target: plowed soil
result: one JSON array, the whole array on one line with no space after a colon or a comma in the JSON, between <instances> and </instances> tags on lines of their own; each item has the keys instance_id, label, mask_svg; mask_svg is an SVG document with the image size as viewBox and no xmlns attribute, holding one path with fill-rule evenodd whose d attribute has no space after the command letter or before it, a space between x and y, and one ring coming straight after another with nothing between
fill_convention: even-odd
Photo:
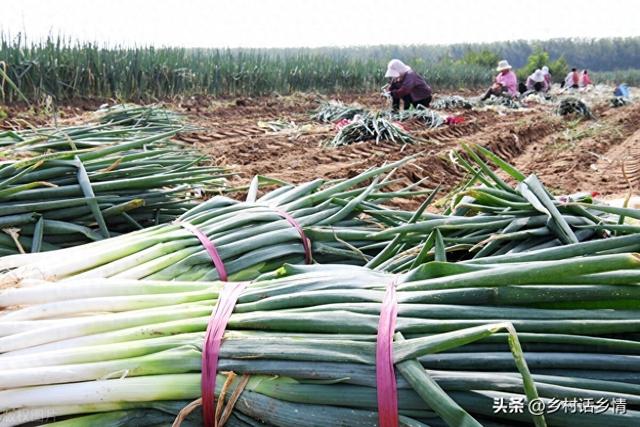
<instances>
[{"instance_id":1,"label":"plowed soil","mask_svg":"<svg viewBox=\"0 0 640 427\"><path fill-rule=\"evenodd\" d=\"M421 139L419 143L411 145L369 141L336 148L327 148L322 145L337 133L333 125L311 121L310 113L318 104L319 96L312 94L296 94L289 96L275 96L260 98L216 100L205 97L192 98L171 104L172 108L185 113L191 122L200 127L199 131L181 135L181 140L208 155L212 163L229 166L239 175L233 178L233 185L244 186L256 173L294 183L320 178L342 178L352 176L368 168L409 156L416 156L414 161L397 172L395 189L423 180L420 187L432 188L439 184L446 190L456 186L464 176L464 171L450 161L450 150L460 150L460 143L477 143L489 148L527 174L535 173L553 190L563 194L581 191L596 191L606 196L619 196L640 183L640 102L615 109L609 106L607 98L589 100L597 118L590 120L556 116L550 104L530 104L526 110L500 111L493 110L481 111L472 110L442 111L443 115L460 115L466 120L461 124L428 129L417 123L404 124L411 134ZM23 108L10 108L8 118L0 121L0 127L11 128L51 123L44 114L35 115ZM60 121L73 121L85 111L95 110L100 102L86 102L58 109ZM347 96L335 97L346 102L357 102L370 109L386 109L385 100L378 96ZM261 127L258 123L277 120L296 124L293 130L274 131Z\"/></svg>"},{"instance_id":2,"label":"plowed soil","mask_svg":"<svg viewBox=\"0 0 640 427\"><path fill-rule=\"evenodd\" d=\"M640 148L634 148L640 137L640 103L618 108L609 107L606 99L591 104L597 118L593 120L555 116L552 105L532 104L525 111L447 111L444 115L462 115L465 123L428 130L417 123L406 124L410 133L426 141L410 145L370 141L337 148L326 148L321 145L337 133L332 125L314 123L308 113L317 106L317 96L297 95L293 97L242 100L212 103L204 98L176 106L188 114L204 130L182 137L186 141L208 154L214 162L231 166L239 173L238 184L247 182L253 175L260 174L296 183L320 177L333 178L349 177L370 167L412 155L418 156L414 162L400 170L396 176L405 186L423 179L422 186L432 188L439 183L446 189L457 185L465 173L448 159L451 150L458 150L462 142L480 144L492 150L526 173L535 173L552 189L562 193L581 191L597 191L604 195L619 194L627 190L628 184L622 173L623 162L631 182L640 181ZM307 126L303 132L271 131L258 127L258 121L281 120ZM345 102L355 101L371 109L384 108L384 100L374 96L362 97L342 97Z\"/></svg>"}]
</instances>

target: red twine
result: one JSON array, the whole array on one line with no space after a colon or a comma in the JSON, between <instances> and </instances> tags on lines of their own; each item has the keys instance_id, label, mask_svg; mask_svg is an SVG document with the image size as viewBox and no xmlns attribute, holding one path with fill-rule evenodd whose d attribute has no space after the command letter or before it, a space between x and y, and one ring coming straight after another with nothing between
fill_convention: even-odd
<instances>
[{"instance_id":1,"label":"red twine","mask_svg":"<svg viewBox=\"0 0 640 427\"><path fill-rule=\"evenodd\" d=\"M203 412L203 419L205 427L215 427L215 390L218 359L223 336L229 319L240 295L246 286L246 282L231 282L224 285L219 295L218 300L207 327L202 353L201 389Z\"/></svg>"},{"instance_id":2,"label":"red twine","mask_svg":"<svg viewBox=\"0 0 640 427\"><path fill-rule=\"evenodd\" d=\"M348 125L352 122L352 120L344 118L334 123L334 130L340 130L344 127Z\"/></svg>"},{"instance_id":3,"label":"red twine","mask_svg":"<svg viewBox=\"0 0 640 427\"><path fill-rule=\"evenodd\" d=\"M246 282L238 282L225 284L220 293L216 306L208 323L202 353L201 389L203 412L203 420L205 427L215 427L215 390L218 360L223 336L229 319L240 295L246 286ZM227 274L220 256L213 242L201 231L190 223L178 222L181 226L189 231L197 237L208 253L222 281L227 281ZM305 252L305 260L307 264L313 263L310 242L299 223L287 212L277 209L275 211L290 223L300 234Z\"/></svg>"},{"instance_id":4,"label":"red twine","mask_svg":"<svg viewBox=\"0 0 640 427\"><path fill-rule=\"evenodd\" d=\"M376 375L379 427L398 427L398 420L397 386L394 369L393 350L393 337L396 325L398 306L396 292L396 282L394 281L388 284L382 304L378 328L376 347Z\"/></svg>"},{"instance_id":5,"label":"red twine","mask_svg":"<svg viewBox=\"0 0 640 427\"><path fill-rule=\"evenodd\" d=\"M282 216L285 219L298 231L301 237L305 253L305 260L306 264L312 264L312 256L311 245L309 240L306 236L303 229L297 221L288 213L282 210L275 208L275 212Z\"/></svg>"},{"instance_id":6,"label":"red twine","mask_svg":"<svg viewBox=\"0 0 640 427\"><path fill-rule=\"evenodd\" d=\"M212 241L208 238L206 234L201 231L196 227L190 223L182 222L176 222L181 226L196 236L199 240L209 255L219 275L221 281L227 281L228 278L224 264L215 246Z\"/></svg>"},{"instance_id":7,"label":"red twine","mask_svg":"<svg viewBox=\"0 0 640 427\"><path fill-rule=\"evenodd\" d=\"M446 116L445 122L449 125L455 125L460 124L465 122L465 121L464 117L460 116L448 116L447 118Z\"/></svg>"}]
</instances>

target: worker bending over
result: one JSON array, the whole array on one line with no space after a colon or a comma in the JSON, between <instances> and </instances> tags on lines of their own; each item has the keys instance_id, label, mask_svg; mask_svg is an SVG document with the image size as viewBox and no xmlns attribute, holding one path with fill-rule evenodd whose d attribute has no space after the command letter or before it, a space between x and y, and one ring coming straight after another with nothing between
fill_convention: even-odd
<instances>
[{"instance_id":1,"label":"worker bending over","mask_svg":"<svg viewBox=\"0 0 640 427\"><path fill-rule=\"evenodd\" d=\"M432 90L423 77L418 74L410 67L398 59L394 59L389 62L385 76L390 79L388 90L393 102L393 110L398 112L400 105L400 101L404 101L404 109L420 106L428 107L432 99Z\"/></svg>"}]
</instances>

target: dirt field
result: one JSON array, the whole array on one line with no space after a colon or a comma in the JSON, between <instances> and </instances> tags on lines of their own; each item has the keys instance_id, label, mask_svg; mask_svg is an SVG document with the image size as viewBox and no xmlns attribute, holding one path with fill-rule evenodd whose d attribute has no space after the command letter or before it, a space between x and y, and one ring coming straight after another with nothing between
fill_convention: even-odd
<instances>
[{"instance_id":1,"label":"dirt field","mask_svg":"<svg viewBox=\"0 0 640 427\"><path fill-rule=\"evenodd\" d=\"M338 178L351 176L369 167L411 155L418 155L417 160L397 173L404 186L426 178L422 186L430 189L441 183L445 189L456 186L464 172L449 161L449 153L462 142L479 143L489 148L527 173L535 173L551 188L559 192L596 191L606 196L621 195L627 191L630 183L637 184L640 178L640 102L619 108L609 107L607 98L589 100L596 115L596 120L577 120L553 115L553 105L533 103L525 110L448 111L441 114L464 116L465 123L428 130L415 122L406 126L412 134L426 140L419 144L403 146L386 142L378 144L366 142L338 148L324 148L321 144L337 133L332 126L311 121L309 112L317 106L318 97L313 94L253 99L217 100L197 98L174 104L174 108L184 113L203 130L181 136L182 140L210 156L212 162L232 167L240 175L234 179L234 185L245 185L253 175L260 174L296 183L320 177ZM47 123L46 117L33 115L13 108L4 124L20 124L22 119L34 124ZM383 98L374 95L337 97L346 102L355 101L371 109L386 107ZM273 131L260 127L259 122L276 121L295 122L294 130ZM98 103L87 103L63 109L63 116L71 117L96 108ZM622 174L623 163L628 180Z\"/></svg>"},{"instance_id":2,"label":"dirt field","mask_svg":"<svg viewBox=\"0 0 640 427\"><path fill-rule=\"evenodd\" d=\"M203 132L185 135L183 139L211 156L215 162L232 166L243 175L237 179L244 182L255 174L267 175L292 182L300 182L319 177L337 178L349 176L368 167L419 153L419 158L399 173L407 184L426 177L425 186L432 187L438 184L451 189L464 173L449 161L449 152L463 142L483 144L527 173L535 173L551 188L559 192L596 191L604 195L617 195L627 191L628 183L622 172L623 162L631 183L640 181L640 148L636 148L640 135L640 103L613 109L605 99L591 102L597 120L579 120L554 116L552 105L533 103L526 111L451 111L442 113L461 115L466 119L462 124L426 130L418 124L407 125L411 133L427 141L419 144L402 146L391 143L366 142L338 148L324 148L320 145L336 133L331 125L321 125L310 120L309 113L316 105L317 96L299 96L213 103L202 99L177 105L203 128ZM257 122L271 120L294 121L302 130L298 132L271 132L259 127ZM343 98L346 102L356 101L369 108L383 108L385 102L377 96Z\"/></svg>"}]
</instances>

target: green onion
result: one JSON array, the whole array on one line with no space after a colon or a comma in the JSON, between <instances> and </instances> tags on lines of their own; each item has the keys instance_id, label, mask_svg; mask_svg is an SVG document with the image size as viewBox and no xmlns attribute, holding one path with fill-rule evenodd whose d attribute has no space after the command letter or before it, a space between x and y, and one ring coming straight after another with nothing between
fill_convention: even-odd
<instances>
[{"instance_id":1,"label":"green onion","mask_svg":"<svg viewBox=\"0 0 640 427\"><path fill-rule=\"evenodd\" d=\"M228 380L229 390L222 399L227 401L245 373L249 378L232 411L234 420L287 426L308 425L374 425L377 419L377 400L375 376L375 339L380 306L387 283L398 280L398 320L393 350L397 378L400 425L552 425L632 425L640 422L640 355L638 306L622 310L607 302L624 288L634 292L637 282L624 279L632 272L640 276L640 258L635 254L616 254L471 267L444 262L430 262L406 275L396 276L353 266L326 265L306 266L289 265L248 285L240 297L228 324L219 359L216 396ZM0 291L0 307L16 307L5 310L0 318L3 333L0 345L0 419L57 420L56 426L106 425L143 416L170 424L181 408L200 396L201 350L209 316L224 283L80 278L53 283L41 282ZM532 416L526 409L520 414L493 411L494 399L540 399L548 404L551 399L626 399L628 407L625 414L609 409L599 414L571 414L561 411ZM579 290L591 286L601 289L601 308L553 308L558 296L569 291L573 304L590 301L590 293ZM619 277L620 285L596 284L599 277ZM184 422L200 423L199 411L194 411ZM537 299L522 298L526 289ZM4 420L6 426L19 423ZM486 290L487 298L477 298Z\"/></svg>"},{"instance_id":2,"label":"green onion","mask_svg":"<svg viewBox=\"0 0 640 427\"><path fill-rule=\"evenodd\" d=\"M399 126L390 121L385 113L366 113L364 114L355 116L351 122L340 128L338 132L334 138L326 143L326 146L335 147L359 142L372 140L378 143L385 140L401 144L412 144L417 140Z\"/></svg>"},{"instance_id":3,"label":"green onion","mask_svg":"<svg viewBox=\"0 0 640 427\"><path fill-rule=\"evenodd\" d=\"M554 197L534 175L527 176L483 147L469 147L463 144L464 154L454 153L455 160L473 176L468 183L448 196L451 204L445 213L407 222L401 225L387 228L367 237L374 239L400 239L406 244L388 249L377 259L374 268L392 272L404 272L425 262L444 259L474 263L513 262L520 259L534 260L535 255L557 257L563 250L556 252L552 248L566 246L566 257L581 255L640 250L637 238L633 237L640 229L632 225L621 224L622 217L640 218L640 211L635 209L610 207L594 200L588 195L574 195ZM518 182L512 187L492 170L491 163ZM432 233L439 233L442 238L439 246L434 247ZM590 245L591 240L610 239L609 243ZM482 184L473 185L477 180Z\"/></svg>"},{"instance_id":4,"label":"green onion","mask_svg":"<svg viewBox=\"0 0 640 427\"><path fill-rule=\"evenodd\" d=\"M275 270L285 262L303 262L305 253L300 234L278 211L282 210L293 216L311 240L313 257L317 262L326 263L334 262L364 265L383 248L374 245L385 240L365 237L389 225L398 224L388 219L377 220L377 216L360 216L365 202L375 203L380 189L392 181L378 184L376 176L392 171L408 160L401 161L367 171L353 178L325 185L324 181L318 180L296 186L286 185L266 194L254 202L239 202L219 195L191 209L180 216L178 221L190 223L205 233L217 248L231 278L239 280L255 277L261 273ZM56 280L72 276L89 277L107 277L191 280L214 280L221 276L212 266L211 259L196 237L177 223L152 227L84 245L43 254L18 255L0 259L0 268L8 270L0 280L10 282L30 278L42 278ZM413 194L409 191L397 193L407 197ZM373 178L372 182L364 187L360 184Z\"/></svg>"}]
</instances>

